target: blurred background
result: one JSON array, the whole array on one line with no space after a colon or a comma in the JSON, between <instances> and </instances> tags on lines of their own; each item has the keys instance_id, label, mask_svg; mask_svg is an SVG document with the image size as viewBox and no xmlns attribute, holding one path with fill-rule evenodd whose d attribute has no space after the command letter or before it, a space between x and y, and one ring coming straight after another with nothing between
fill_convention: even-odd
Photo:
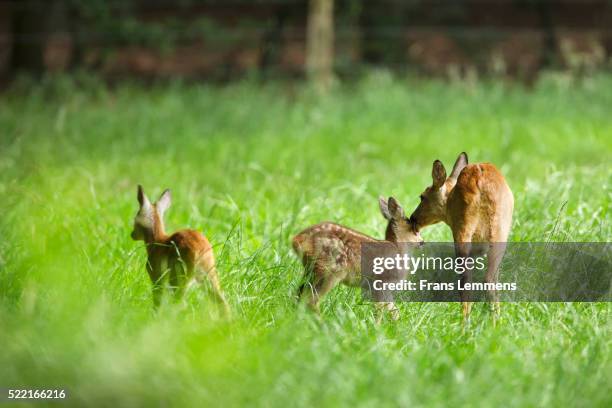
<instances>
[{"instance_id":1,"label":"blurred background","mask_svg":"<svg viewBox=\"0 0 612 408\"><path fill-rule=\"evenodd\" d=\"M431 178L432 161L439 158L449 170L460 151L467 151L471 162L490 161L500 168L516 196L511 242L612 242L612 74L612 0L391 0L369 1L341 0L109 0L0 0L0 339L0 387L66 388L72 406L246 406L279 407L360 406L612 407L611 303L504 303L501 323L493 328L487 304L475 305L470 330L462 330L459 306L451 303L401 304L401 322L377 322L376 310L357 291L343 286L333 290L322 303L322 319L297 310L295 294L304 270L291 248L291 237L308 226L329 219L381 238L386 224L378 209L378 196L395 196L410 215ZM187 227L203 231L213 244L222 285L234 313L233 320L219 319L206 291L192 291L186 300L153 312L145 248L130 239L140 183L152 199L171 187L174 203L166 218L168 232ZM441 223L422 232L427 242L452 242L451 229Z\"/></svg>"},{"instance_id":2,"label":"blurred background","mask_svg":"<svg viewBox=\"0 0 612 408\"><path fill-rule=\"evenodd\" d=\"M338 79L353 79L369 67L382 67L396 72L448 78L504 77L531 86L543 69L559 69L578 78L611 66L612 44L612 0L389 0L371 1L349 0L81 0L36 0L0 1L0 78L5 84L21 72L37 74L65 72L77 69L92 71L111 81L123 78L157 79L180 78L214 81L229 81L250 76L265 79L309 77L324 88Z\"/></svg>"}]
</instances>

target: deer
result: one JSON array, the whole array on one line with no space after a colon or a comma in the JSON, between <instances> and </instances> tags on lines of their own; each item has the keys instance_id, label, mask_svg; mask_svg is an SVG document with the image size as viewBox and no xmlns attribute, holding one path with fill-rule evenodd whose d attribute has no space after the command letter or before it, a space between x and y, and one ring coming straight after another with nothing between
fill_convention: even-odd
<instances>
[{"instance_id":1,"label":"deer","mask_svg":"<svg viewBox=\"0 0 612 408\"><path fill-rule=\"evenodd\" d=\"M309 227L296 235L292 240L293 250L300 259L304 268L304 276L297 292L298 301L307 303L308 307L318 315L320 313L319 304L323 297L337 285L341 283L351 287L358 287L362 284L361 267L361 244L366 243L389 243L402 252L407 250L406 243L423 243L420 235L407 217L399 202L392 196L387 200L380 196L379 201L380 212L387 221L387 225L384 240L377 239L339 224L327 221ZM399 318L399 311L393 301L376 303L379 307L387 309L394 321Z\"/></svg>"},{"instance_id":2,"label":"deer","mask_svg":"<svg viewBox=\"0 0 612 408\"><path fill-rule=\"evenodd\" d=\"M188 289L203 282L206 277L210 283L211 290L214 300L222 307L225 314L229 316L230 312L228 304L221 289L215 263L213 249L209 241L201 232L191 229L185 229L177 231L169 235L165 232L164 215L171 204L171 194L169 189L165 190L156 202L152 203L145 193L141 185L138 185L137 194L139 209L134 219L134 224L131 238L136 241L140 240L144 241L147 253L146 269L152 283L153 304L156 309L160 306L165 285L167 281L176 299L180 299Z\"/></svg>"},{"instance_id":3,"label":"deer","mask_svg":"<svg viewBox=\"0 0 612 408\"><path fill-rule=\"evenodd\" d=\"M457 257L467 257L486 251L488 261L484 279L488 283L497 283L499 276L499 266L504 255L511 226L514 206L514 200L512 192L501 172L492 163L468 163L468 155L463 151L458 157L449 176L440 160L434 160L432 171L432 185L425 189L420 196L420 202L410 217L417 231L435 223L444 222L451 228ZM472 305L467 291L460 291L464 325L468 323ZM500 314L499 295L496 291L489 291L488 295L494 312L493 317L494 324ZM467 270L461 275L462 286L471 280L471 271Z\"/></svg>"}]
</instances>

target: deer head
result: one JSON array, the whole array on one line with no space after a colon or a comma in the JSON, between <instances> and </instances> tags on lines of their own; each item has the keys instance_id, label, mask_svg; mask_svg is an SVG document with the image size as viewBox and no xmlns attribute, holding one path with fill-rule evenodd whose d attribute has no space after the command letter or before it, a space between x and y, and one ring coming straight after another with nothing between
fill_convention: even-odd
<instances>
[{"instance_id":1,"label":"deer head","mask_svg":"<svg viewBox=\"0 0 612 408\"><path fill-rule=\"evenodd\" d=\"M448 196L456 184L458 176L468 163L468 158L466 153L462 152L458 157L453 167L451 174L447 177L446 169L440 160L435 160L433 164L432 173L432 185L426 188L420 195L420 203L409 218L418 230L429 225L437 223L444 220L446 216L446 205Z\"/></svg>"},{"instance_id":2,"label":"deer head","mask_svg":"<svg viewBox=\"0 0 612 408\"><path fill-rule=\"evenodd\" d=\"M171 199L170 190L166 189L155 203L151 203L149 199L146 195L141 185L138 185L137 194L137 198L139 205L139 209L134 219L134 226L131 234L132 240L142 240L148 243L154 242L164 235L165 231L163 219L164 214L171 204Z\"/></svg>"}]
</instances>

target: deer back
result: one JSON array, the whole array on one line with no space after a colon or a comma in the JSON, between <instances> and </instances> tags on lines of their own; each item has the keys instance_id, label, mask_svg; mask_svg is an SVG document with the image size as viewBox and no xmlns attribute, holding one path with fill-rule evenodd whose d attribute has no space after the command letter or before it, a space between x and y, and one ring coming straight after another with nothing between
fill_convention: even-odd
<instances>
[{"instance_id":1,"label":"deer back","mask_svg":"<svg viewBox=\"0 0 612 408\"><path fill-rule=\"evenodd\" d=\"M292 241L294 250L302 260L305 265L310 265L315 266L319 269L327 270L334 273L347 272L359 273L361 260L361 244L365 242L377 242L379 241L369 236L335 223L329 222L324 222L308 228L296 235Z\"/></svg>"},{"instance_id":2,"label":"deer back","mask_svg":"<svg viewBox=\"0 0 612 408\"><path fill-rule=\"evenodd\" d=\"M465 229L473 231L474 237L478 240L492 241L501 238L496 236L501 225L505 228L511 217L513 206L513 197L510 189L501 173L492 163L476 163L467 165L458 176L456 184L449 195L447 205L447 216L454 233L459 229Z\"/></svg>"},{"instance_id":3,"label":"deer back","mask_svg":"<svg viewBox=\"0 0 612 408\"><path fill-rule=\"evenodd\" d=\"M169 264L175 264L180 263L186 266L188 270L192 270L194 267L198 266L208 270L214 267L214 258L212 246L203 234L195 230L186 229L175 232L160 243L155 243L148 246L148 253L149 259L153 263L167 262Z\"/></svg>"}]
</instances>

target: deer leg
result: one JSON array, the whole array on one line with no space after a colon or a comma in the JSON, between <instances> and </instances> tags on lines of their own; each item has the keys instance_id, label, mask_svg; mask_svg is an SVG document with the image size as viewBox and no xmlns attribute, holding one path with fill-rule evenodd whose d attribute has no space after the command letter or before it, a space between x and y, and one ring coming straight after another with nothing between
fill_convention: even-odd
<instances>
[{"instance_id":1,"label":"deer leg","mask_svg":"<svg viewBox=\"0 0 612 408\"><path fill-rule=\"evenodd\" d=\"M399 320L400 316L399 308L398 307L395 303L396 302L391 302L387 307L391 315L391 318L395 321Z\"/></svg>"},{"instance_id":2,"label":"deer leg","mask_svg":"<svg viewBox=\"0 0 612 408\"><path fill-rule=\"evenodd\" d=\"M158 309L161 304L162 297L163 293L163 276L160 270L160 265L156 264L154 265L148 260L146 267L148 273L152 283L152 297L154 309Z\"/></svg>"},{"instance_id":3,"label":"deer leg","mask_svg":"<svg viewBox=\"0 0 612 408\"><path fill-rule=\"evenodd\" d=\"M460 294L462 306L462 312L463 320L462 319L463 326L464 331L466 327L470 325L470 319L472 304L470 300L470 296L469 291L461 290ZM461 281L463 286L471 282L471 270L467 270L462 274Z\"/></svg>"},{"instance_id":4,"label":"deer leg","mask_svg":"<svg viewBox=\"0 0 612 408\"><path fill-rule=\"evenodd\" d=\"M181 298L183 294L183 289L181 286L180 277L179 275L182 271L182 266L180 261L173 257L169 257L168 262L168 281L170 290L174 295L175 301Z\"/></svg>"},{"instance_id":5,"label":"deer leg","mask_svg":"<svg viewBox=\"0 0 612 408\"><path fill-rule=\"evenodd\" d=\"M377 303L375 303L378 313L376 320L376 324L380 324L385 313L389 313L391 319L395 321L399 320L400 315L399 310L395 303L394 294L390 291L373 291L373 300Z\"/></svg>"},{"instance_id":6,"label":"deer leg","mask_svg":"<svg viewBox=\"0 0 612 408\"><path fill-rule=\"evenodd\" d=\"M470 299L469 291L460 290L460 297L462 305L463 323L463 329L464 331L466 326L469 326L472 303ZM463 238L461 240L455 243L455 251L457 257L466 258L470 256L471 248L471 239ZM472 273L471 269L467 268L461 275L462 287L471 282L471 277Z\"/></svg>"},{"instance_id":7,"label":"deer leg","mask_svg":"<svg viewBox=\"0 0 612 408\"><path fill-rule=\"evenodd\" d=\"M488 253L488 261L487 270L485 276L485 282L490 283L497 283L499 278L499 266L505 252L506 247L506 243L492 243ZM493 313L493 323L496 324L497 320L500 316L500 312L499 293L495 290L489 290L488 293Z\"/></svg>"},{"instance_id":8,"label":"deer leg","mask_svg":"<svg viewBox=\"0 0 612 408\"><path fill-rule=\"evenodd\" d=\"M152 291L152 296L154 307L154 309L158 309L161 304L162 297L163 291L163 286L158 282L154 283L153 282Z\"/></svg>"},{"instance_id":9,"label":"deer leg","mask_svg":"<svg viewBox=\"0 0 612 408\"><path fill-rule=\"evenodd\" d=\"M380 324L382 317L385 312L389 313L392 320L397 321L400 317L399 309L393 300L388 302L380 302L376 303L376 306L381 313L379 313L376 322L378 324Z\"/></svg>"},{"instance_id":10,"label":"deer leg","mask_svg":"<svg viewBox=\"0 0 612 408\"><path fill-rule=\"evenodd\" d=\"M175 289L175 299L178 300L183 299L185 295L191 287L193 287L197 282L194 276L195 265L191 264L186 264L179 260L176 265L171 271L175 277L175 281L174 285Z\"/></svg>"},{"instance_id":11,"label":"deer leg","mask_svg":"<svg viewBox=\"0 0 612 408\"><path fill-rule=\"evenodd\" d=\"M210 291L216 303L222 307L224 313L227 317L231 316L231 311L228 303L221 289L220 283L218 277L217 271L215 266L212 266L204 270L210 284Z\"/></svg>"},{"instance_id":12,"label":"deer leg","mask_svg":"<svg viewBox=\"0 0 612 408\"><path fill-rule=\"evenodd\" d=\"M303 262L304 269L304 273L302 277L301 282L297 290L297 299L299 303L302 298L307 291L312 290L312 284L314 273L314 263L308 258L304 257Z\"/></svg>"},{"instance_id":13,"label":"deer leg","mask_svg":"<svg viewBox=\"0 0 612 408\"><path fill-rule=\"evenodd\" d=\"M318 313L320 312L319 305L321 299L332 289L336 286L339 281L336 277L328 276L315 284L314 289L314 294L313 301L310 307Z\"/></svg>"},{"instance_id":14,"label":"deer leg","mask_svg":"<svg viewBox=\"0 0 612 408\"><path fill-rule=\"evenodd\" d=\"M334 288L341 279L334 274L334 271L324 270L316 265L313 271L314 282L307 285L304 291L306 292L306 300L309 308L318 314L320 313L319 304L321 300L330 290Z\"/></svg>"},{"instance_id":15,"label":"deer leg","mask_svg":"<svg viewBox=\"0 0 612 408\"><path fill-rule=\"evenodd\" d=\"M197 278L193 277L186 282L184 291L187 292L199 284Z\"/></svg>"}]
</instances>

